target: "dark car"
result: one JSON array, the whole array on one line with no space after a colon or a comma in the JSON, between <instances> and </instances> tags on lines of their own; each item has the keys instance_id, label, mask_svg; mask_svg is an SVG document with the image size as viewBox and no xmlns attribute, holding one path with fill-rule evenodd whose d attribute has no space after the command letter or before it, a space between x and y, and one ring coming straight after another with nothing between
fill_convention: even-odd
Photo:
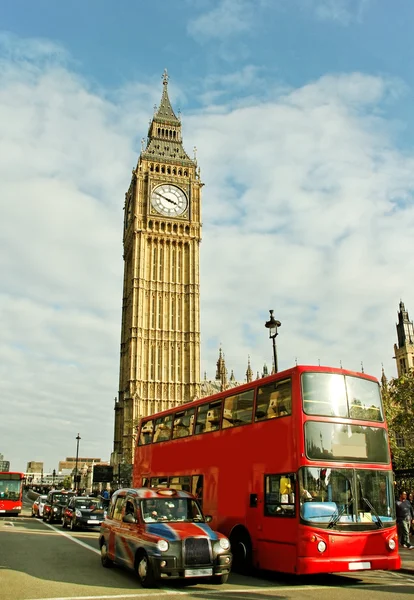
<instances>
[{"instance_id":1,"label":"dark car","mask_svg":"<svg viewBox=\"0 0 414 600\"><path fill-rule=\"evenodd\" d=\"M77 528L84 528L97 527L101 525L105 518L106 511L105 510L102 501L98 498L81 496L80 498L75 496L70 499L68 504L64 509L62 515L62 524L63 528L69 526L71 530L75 530Z\"/></svg>"},{"instance_id":2,"label":"dark car","mask_svg":"<svg viewBox=\"0 0 414 600\"><path fill-rule=\"evenodd\" d=\"M65 490L59 491L55 490L49 492L47 498L46 502L43 509L43 521L47 521L49 523L57 522L57 521L61 522L62 518L63 510L69 501L71 497L76 496L75 492L69 492Z\"/></svg>"},{"instance_id":3,"label":"dark car","mask_svg":"<svg viewBox=\"0 0 414 600\"><path fill-rule=\"evenodd\" d=\"M229 540L222 534L212 530L208 524L213 518L208 515L204 516L196 498L185 491L166 488L119 489L113 494L107 516L101 527L99 538L102 566L108 567L115 563L133 569L136 573L143 587L152 587L163 579L182 579L189 583L196 583L201 579L220 584L226 582L230 573L232 558Z\"/></svg>"}]
</instances>

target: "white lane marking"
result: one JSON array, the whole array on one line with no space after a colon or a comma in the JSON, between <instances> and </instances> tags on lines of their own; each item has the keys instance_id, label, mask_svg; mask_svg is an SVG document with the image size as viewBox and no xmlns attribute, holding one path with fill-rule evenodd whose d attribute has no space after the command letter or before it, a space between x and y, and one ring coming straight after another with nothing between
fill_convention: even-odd
<instances>
[{"instance_id":1,"label":"white lane marking","mask_svg":"<svg viewBox=\"0 0 414 600\"><path fill-rule=\"evenodd\" d=\"M217 590L205 589L200 590L187 588L187 591L172 590L163 588L157 588L151 593L143 592L139 594L127 594L113 595L57 597L53 598L38 598L30 600L97 600L126 599L153 598L157 592L160 595L189 595L196 596L200 595L205 596L207 590L208 595L224 594L231 594L234 596L244 594L243 599L254 593L256 600L258 595L263 595L264 597L270 592L293 591L321 590L338 589L344 589L344 586L337 585L327 586L318 585L314 586L310 585L304 586L271 586L251 589L253 588L239 589L229 588ZM400 582L402 583L382 584L369 584L371 583L352 585L352 589L355 588L361 589L369 587L370 589L374 588L380 588L386 585L390 587L399 587L406 586L408 582Z\"/></svg>"},{"instance_id":2,"label":"white lane marking","mask_svg":"<svg viewBox=\"0 0 414 600\"><path fill-rule=\"evenodd\" d=\"M70 540L91 551L99 555L101 554L99 550L93 548L89 545L63 531L58 529L52 525L45 522L43 522L44 525L53 530L57 533ZM90 598L99 598L94 596ZM53 600L61 600L59 599L50 599ZM101 597L106 599L106 596ZM90 597L81 597L84 598L88 598ZM70 600L69 597L68 600Z\"/></svg>"}]
</instances>

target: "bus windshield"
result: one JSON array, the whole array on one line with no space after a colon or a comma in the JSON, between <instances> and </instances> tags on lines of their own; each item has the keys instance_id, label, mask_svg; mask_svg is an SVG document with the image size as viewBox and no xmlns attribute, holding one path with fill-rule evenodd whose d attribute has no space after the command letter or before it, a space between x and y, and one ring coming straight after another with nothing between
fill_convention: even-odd
<instances>
[{"instance_id":1,"label":"bus windshield","mask_svg":"<svg viewBox=\"0 0 414 600\"><path fill-rule=\"evenodd\" d=\"M346 529L354 528L365 529L389 527L395 524L395 503L393 489L393 477L392 472L367 469L334 469L323 467L302 467L299 472L300 515L303 520L325 528Z\"/></svg>"},{"instance_id":2,"label":"bus windshield","mask_svg":"<svg viewBox=\"0 0 414 600\"><path fill-rule=\"evenodd\" d=\"M332 373L323 373L307 372L302 374L303 409L306 414L333 417L340 417L373 421L383 421L383 414L380 391L378 383L370 380L352 376Z\"/></svg>"},{"instance_id":3,"label":"bus windshield","mask_svg":"<svg viewBox=\"0 0 414 600\"><path fill-rule=\"evenodd\" d=\"M195 500L186 498L168 498L168 500L155 498L150 498L141 501L141 512L145 523L158 521L167 522L175 522L179 521L192 522L204 522L204 518L199 506Z\"/></svg>"},{"instance_id":4,"label":"bus windshield","mask_svg":"<svg viewBox=\"0 0 414 600\"><path fill-rule=\"evenodd\" d=\"M20 498L21 480L0 480L0 498L4 500L17 500Z\"/></svg>"}]
</instances>

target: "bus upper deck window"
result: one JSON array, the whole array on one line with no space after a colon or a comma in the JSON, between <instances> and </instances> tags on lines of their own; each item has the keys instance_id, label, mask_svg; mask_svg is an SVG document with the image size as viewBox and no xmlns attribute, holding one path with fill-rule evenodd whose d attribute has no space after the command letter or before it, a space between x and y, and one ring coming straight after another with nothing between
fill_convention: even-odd
<instances>
[{"instance_id":1,"label":"bus upper deck window","mask_svg":"<svg viewBox=\"0 0 414 600\"><path fill-rule=\"evenodd\" d=\"M285 380L278 382L274 382L265 386L259 387L257 397L257 401L255 417L256 421L286 416L291 414L291 380Z\"/></svg>"},{"instance_id":2,"label":"bus upper deck window","mask_svg":"<svg viewBox=\"0 0 414 600\"><path fill-rule=\"evenodd\" d=\"M168 415L155 420L155 428L153 440L154 443L169 440L171 436L172 415Z\"/></svg>"},{"instance_id":3,"label":"bus upper deck window","mask_svg":"<svg viewBox=\"0 0 414 600\"><path fill-rule=\"evenodd\" d=\"M190 436L193 432L193 428L195 409L189 409L189 410L177 413L174 416L173 429L173 433L172 435L173 439Z\"/></svg>"},{"instance_id":4,"label":"bus upper deck window","mask_svg":"<svg viewBox=\"0 0 414 600\"><path fill-rule=\"evenodd\" d=\"M195 433L202 433L206 432L215 431L220 428L221 408L221 401L214 402L208 403L199 406L197 415L196 428Z\"/></svg>"},{"instance_id":5,"label":"bus upper deck window","mask_svg":"<svg viewBox=\"0 0 414 600\"><path fill-rule=\"evenodd\" d=\"M141 427L140 435L139 440L139 445L146 445L151 443L152 442L153 432L153 421L148 421L144 423L143 423Z\"/></svg>"}]
</instances>

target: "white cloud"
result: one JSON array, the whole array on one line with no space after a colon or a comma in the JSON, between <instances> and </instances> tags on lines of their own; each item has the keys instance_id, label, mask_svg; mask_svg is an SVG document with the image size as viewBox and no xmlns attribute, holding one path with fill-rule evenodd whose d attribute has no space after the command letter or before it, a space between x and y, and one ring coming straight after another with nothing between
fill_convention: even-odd
<instances>
[{"instance_id":1,"label":"white cloud","mask_svg":"<svg viewBox=\"0 0 414 600\"><path fill-rule=\"evenodd\" d=\"M306 5L309 10L313 11L316 17L323 21L334 21L346 26L355 22L360 23L372 0L306 0Z\"/></svg>"},{"instance_id":2,"label":"white cloud","mask_svg":"<svg viewBox=\"0 0 414 600\"><path fill-rule=\"evenodd\" d=\"M250 96L247 105L233 106L220 95L221 107L208 106L183 119L185 147L197 146L203 181L203 242L201 247L202 371L214 378L219 343L223 344L228 368L243 380L249 354L254 372L272 360L271 344L264 326L270 307L283 323L277 340L280 368L290 367L295 362L340 365L358 370L362 360L367 371L379 376L382 361L389 375L396 373L391 356L395 335L394 318L400 296L414 312L412 268L414 157L393 146L392 125L381 114L381 104L395 89L395 82L360 74L343 74L324 78L263 101ZM29 59L3 59L0 81L0 153L5 158L0 165L0 261L2 276L0 284L0 393L6 410L0 424L1 452L13 460L12 468L24 468L28 460L45 460L45 469L56 468L58 460L74 453L78 430L82 438L80 454L108 459L113 443L113 399L117 393L122 285L122 202L140 146L135 141L145 135L154 100L159 101L161 85L144 82L112 94L92 89L63 63L59 51L47 60L42 46L38 62L32 48ZM172 99L186 95L173 87Z\"/></svg>"},{"instance_id":3,"label":"white cloud","mask_svg":"<svg viewBox=\"0 0 414 600\"><path fill-rule=\"evenodd\" d=\"M209 5L209 9L203 12L189 22L187 29L189 34L197 39L218 38L219 39L230 36L235 36L242 33L248 33L252 26L252 21L255 9L255 2L251 0L218 0L213 6Z\"/></svg>"}]
</instances>

